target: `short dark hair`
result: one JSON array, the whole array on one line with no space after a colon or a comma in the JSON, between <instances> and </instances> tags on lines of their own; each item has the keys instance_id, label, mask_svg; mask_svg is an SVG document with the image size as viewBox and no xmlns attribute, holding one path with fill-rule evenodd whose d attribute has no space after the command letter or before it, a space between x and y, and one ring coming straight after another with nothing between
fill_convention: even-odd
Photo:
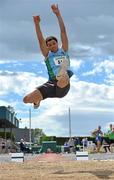
<instances>
[{"instance_id":1,"label":"short dark hair","mask_svg":"<svg viewBox=\"0 0 114 180\"><path fill-rule=\"evenodd\" d=\"M56 40L54 41L58 42L57 38L53 36L50 36L46 38L46 46L48 42L52 40Z\"/></svg>"}]
</instances>

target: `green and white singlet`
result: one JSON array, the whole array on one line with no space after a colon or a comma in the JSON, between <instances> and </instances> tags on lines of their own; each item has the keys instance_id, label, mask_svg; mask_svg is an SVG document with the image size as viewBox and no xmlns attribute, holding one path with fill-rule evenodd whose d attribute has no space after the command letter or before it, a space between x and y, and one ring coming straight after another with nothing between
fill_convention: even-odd
<instances>
[{"instance_id":1,"label":"green and white singlet","mask_svg":"<svg viewBox=\"0 0 114 180\"><path fill-rule=\"evenodd\" d=\"M66 62L67 64L67 71L70 78L73 74L73 73L70 69L70 61L69 57L68 52L66 52L61 48L59 48L57 52L53 52L49 51L47 58L46 57L45 62L47 67L49 78L49 80L55 80L57 75L59 74L59 71L62 63Z\"/></svg>"}]
</instances>

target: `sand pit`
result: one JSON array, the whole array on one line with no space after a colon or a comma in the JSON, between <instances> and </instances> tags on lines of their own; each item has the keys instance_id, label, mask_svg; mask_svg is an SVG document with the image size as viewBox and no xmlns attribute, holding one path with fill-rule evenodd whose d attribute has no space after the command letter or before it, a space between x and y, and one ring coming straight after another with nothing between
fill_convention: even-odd
<instances>
[{"instance_id":1,"label":"sand pit","mask_svg":"<svg viewBox=\"0 0 114 180\"><path fill-rule=\"evenodd\" d=\"M59 180L57 179L64 180L76 180L80 179L83 180L106 179L114 179L114 161L72 161L58 154L45 154L33 158L32 160L26 161L23 163L0 163L0 180L25 180L23 179L30 180Z\"/></svg>"}]
</instances>

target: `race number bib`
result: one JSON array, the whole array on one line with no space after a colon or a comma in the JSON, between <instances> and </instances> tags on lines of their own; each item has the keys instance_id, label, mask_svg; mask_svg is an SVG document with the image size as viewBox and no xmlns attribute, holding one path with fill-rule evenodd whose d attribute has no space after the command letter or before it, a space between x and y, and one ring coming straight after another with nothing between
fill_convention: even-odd
<instances>
[{"instance_id":1,"label":"race number bib","mask_svg":"<svg viewBox=\"0 0 114 180\"><path fill-rule=\"evenodd\" d=\"M55 65L59 66L60 65L64 62L69 60L65 57L67 56L61 56L59 57L60 56L54 58Z\"/></svg>"}]
</instances>

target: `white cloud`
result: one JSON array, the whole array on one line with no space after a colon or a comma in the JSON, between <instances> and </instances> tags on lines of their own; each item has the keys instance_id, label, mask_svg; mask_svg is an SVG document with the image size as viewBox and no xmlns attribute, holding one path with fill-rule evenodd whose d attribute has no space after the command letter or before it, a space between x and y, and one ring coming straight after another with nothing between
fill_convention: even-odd
<instances>
[{"instance_id":1,"label":"white cloud","mask_svg":"<svg viewBox=\"0 0 114 180\"><path fill-rule=\"evenodd\" d=\"M58 136L68 134L68 125L66 128L66 124L68 124L68 108L70 107L75 117L77 113L82 114L84 113L89 114L94 113L94 114L99 112L104 114L105 117L105 113L113 113L114 105L114 98L113 94L114 90L114 87L109 87L103 84L104 85L100 85L93 83L89 83L81 81L76 80L71 83L72 84L71 89L67 96L61 99L54 98L47 99L41 102L41 105L36 114L34 116L33 114L32 123L33 121L32 127L39 127L43 129L47 135L54 135ZM24 118L24 124L22 123L24 125L28 122L28 118ZM34 109L33 111L32 109L33 113L34 114Z\"/></svg>"},{"instance_id":2,"label":"white cloud","mask_svg":"<svg viewBox=\"0 0 114 180\"><path fill-rule=\"evenodd\" d=\"M100 39L104 39L105 37L105 35L98 35L99 40Z\"/></svg>"},{"instance_id":3,"label":"white cloud","mask_svg":"<svg viewBox=\"0 0 114 180\"><path fill-rule=\"evenodd\" d=\"M65 119L68 114L68 108L71 108L74 115L74 118L77 117L77 114L83 115L84 113L89 114L96 114L99 112L105 115L105 113L113 113L114 105L114 98L113 94L114 90L114 86L110 86L103 84L98 84L80 81L75 74L71 79L71 88L67 96L61 99L53 98L47 99L41 102L40 108L36 111L32 110L32 117L33 127L39 127L43 129L49 135L58 135L56 136L68 134L68 127L66 127L66 122L68 125L68 116L65 124ZM24 105L21 99L10 99L10 95L10 94L15 93L21 97L25 94L33 91L35 87L44 83L47 79L41 76L37 76L35 73L27 72L16 72L16 73L6 70L8 71L0 71L0 97L3 98L6 94L9 98L5 100L1 100L1 105L10 105L14 107L14 108L22 118L22 122L21 126L23 127L28 126L28 110L31 105ZM112 72L113 62L111 62L111 67L107 60L105 62L101 62L99 66L105 68L109 67L110 70L107 70L108 73ZM75 61L73 58L72 63L72 67L79 68L84 63L81 61ZM83 121L83 117L84 116L80 117L80 122ZM88 118L89 120L89 115Z\"/></svg>"},{"instance_id":4,"label":"white cloud","mask_svg":"<svg viewBox=\"0 0 114 180\"><path fill-rule=\"evenodd\" d=\"M13 1L11 2L7 0L7 3L0 2L0 7L2 8L0 12L0 16L1 20L0 25L0 48L2 53L0 55L2 59L31 59L36 58L36 53L40 52L37 46L36 38L32 16L32 15L37 13L41 14L42 22L41 28L44 34L48 35L50 33L54 34L58 36L59 34L59 29L50 7L52 1L48 0L44 2L40 1L37 7L37 0L34 0L28 3L28 1ZM64 4L64 1L58 0L59 5L63 15L68 32L69 36L68 35L71 44L78 43L80 47L77 47L77 52L80 56L94 54L99 55L104 55L104 53L109 54L114 54L113 49L113 1L109 2L107 0L104 2L103 0L103 9L102 6L102 1L89 2L91 0L80 0L77 5L75 0L72 0L72 3L68 0L66 4ZM9 33L6 32L8 28ZM101 45L98 44L102 41Z\"/></svg>"},{"instance_id":5,"label":"white cloud","mask_svg":"<svg viewBox=\"0 0 114 180\"><path fill-rule=\"evenodd\" d=\"M51 99L52 105L50 104L52 110L51 112L51 116L53 111L54 115L57 109L57 111L63 112L61 111L63 108L65 103L65 107L67 104L68 106L72 104L74 106L75 103L75 107L79 108L79 103L82 107L88 104L88 107L90 103L90 106L97 104L97 108L99 102L101 108L101 104L106 102L108 106L114 99L113 93L114 91L114 87L112 86L108 86L104 84L99 85L99 84L85 82L83 81L79 81L76 76L72 76L74 77L71 80L71 89L69 93L66 97L62 98L65 100L62 100L62 107L58 106L57 107L57 103L59 104L60 99ZM17 93L17 94L22 96L25 93L32 91L36 86L40 85L46 81L46 78L42 77L38 77L33 73L24 72L20 72L14 75L12 75L12 72L8 73L8 74L0 76L0 93L1 95L5 94L9 94L11 92ZM56 110L55 110L54 109L53 105L56 105L56 109Z\"/></svg>"},{"instance_id":6,"label":"white cloud","mask_svg":"<svg viewBox=\"0 0 114 180\"><path fill-rule=\"evenodd\" d=\"M71 59L71 63L70 63L72 68L76 70L74 71L78 70L83 63L83 61L81 60Z\"/></svg>"},{"instance_id":7,"label":"white cloud","mask_svg":"<svg viewBox=\"0 0 114 180\"><path fill-rule=\"evenodd\" d=\"M114 85L114 61L112 60L107 60L106 58L106 60L99 62L95 62L93 65L93 69L90 71L86 72L81 75L86 76L94 75L93 76L100 74L102 74L104 71L105 74L104 81L108 83L110 83L110 85Z\"/></svg>"},{"instance_id":8,"label":"white cloud","mask_svg":"<svg viewBox=\"0 0 114 180\"><path fill-rule=\"evenodd\" d=\"M46 79L42 77L37 78L37 77L34 73L24 72L17 72L15 73L8 71L3 72L5 71L1 72L0 81L0 95L9 94L11 92L17 93L19 95L23 95L21 94L26 93L33 90L34 89L39 85L41 85L44 81L45 83Z\"/></svg>"},{"instance_id":9,"label":"white cloud","mask_svg":"<svg viewBox=\"0 0 114 180\"><path fill-rule=\"evenodd\" d=\"M78 56L81 57L85 57L89 56L87 57L94 56L99 56L103 54L102 47L100 46L104 44L105 43L101 43L99 46L98 43L96 45L95 43L91 45L86 43L86 41L84 44L84 41L81 45L81 43L72 43L71 50L74 51L75 51L75 56L78 57Z\"/></svg>"},{"instance_id":10,"label":"white cloud","mask_svg":"<svg viewBox=\"0 0 114 180\"><path fill-rule=\"evenodd\" d=\"M113 94L114 90L113 86L114 84L114 64L113 60L97 61L94 57L114 54L113 45L113 3L103 0L104 2L96 0L94 3L89 0L84 1L80 0L78 5L74 6L76 2L72 0L73 2L68 1L64 7L64 1L58 0L59 6L62 12L67 29L71 50L71 66L76 74L85 66L85 57L89 57L92 56L95 63L91 71L81 74L82 76L102 74L105 71L104 83L110 84L110 87L103 84L99 85L97 84L80 81L80 75L78 74L73 76L71 80L71 89L67 96L61 99L48 99L41 103L41 106L38 110L38 114L33 112L34 119L33 123L39 128L39 120L41 125L46 130L48 127L48 133L54 132L58 134L64 131L67 133L67 130L62 122L58 121L63 115L64 119L68 107L71 107L74 113L74 118L79 111L81 116L84 112L90 113L93 112L113 112L114 103L114 98ZM33 0L31 4L21 0L18 2L13 2L7 1L7 3L0 1L0 9L3 8L0 12L0 18L4 19L4 21L1 20L0 37L0 41L1 59L0 64L3 68L7 63L7 71L1 69L0 74L0 92L1 104L7 105L9 103L15 107L17 111L23 114L23 122L25 119L25 125L28 124L28 119L24 117L27 116L27 112L26 112L30 105L24 105L20 99L23 95L33 90L37 86L43 84L47 79L43 75L42 68L40 72L37 71L38 76L34 73L16 71L18 65L20 71L22 64L22 60L35 60L39 61L43 57L39 53L39 49L33 23L32 16L35 12L41 14L42 22L41 28L44 34L53 33L58 36L59 34L59 29L55 18L50 10L51 1L47 0L44 4L41 0L38 7L37 5L36 7L37 1ZM19 95L19 99L11 97L12 93ZM72 59L79 56L84 58L83 60ZM32 65L32 70L37 68L33 65ZM16 73L13 72L14 65ZM5 99L5 95L10 98ZM6 31L9 30L9 35ZM11 61L13 61L13 67L11 62ZM41 120L38 119L40 115ZM80 115L80 122L82 118ZM19 60L14 62L15 59ZM11 71L8 70L12 67ZM21 14L19 8L19 6L21 10Z\"/></svg>"},{"instance_id":11,"label":"white cloud","mask_svg":"<svg viewBox=\"0 0 114 180\"><path fill-rule=\"evenodd\" d=\"M7 101L5 100L0 100L0 105L2 106L6 106L7 107L9 105Z\"/></svg>"},{"instance_id":12,"label":"white cloud","mask_svg":"<svg viewBox=\"0 0 114 180\"><path fill-rule=\"evenodd\" d=\"M107 79L104 81L112 85L113 87L114 85L114 74L109 74Z\"/></svg>"},{"instance_id":13,"label":"white cloud","mask_svg":"<svg viewBox=\"0 0 114 180\"><path fill-rule=\"evenodd\" d=\"M7 64L11 63L11 60L4 61L6 60L4 59L5 60L0 60L0 64ZM13 62L14 64L14 61Z\"/></svg>"}]
</instances>

